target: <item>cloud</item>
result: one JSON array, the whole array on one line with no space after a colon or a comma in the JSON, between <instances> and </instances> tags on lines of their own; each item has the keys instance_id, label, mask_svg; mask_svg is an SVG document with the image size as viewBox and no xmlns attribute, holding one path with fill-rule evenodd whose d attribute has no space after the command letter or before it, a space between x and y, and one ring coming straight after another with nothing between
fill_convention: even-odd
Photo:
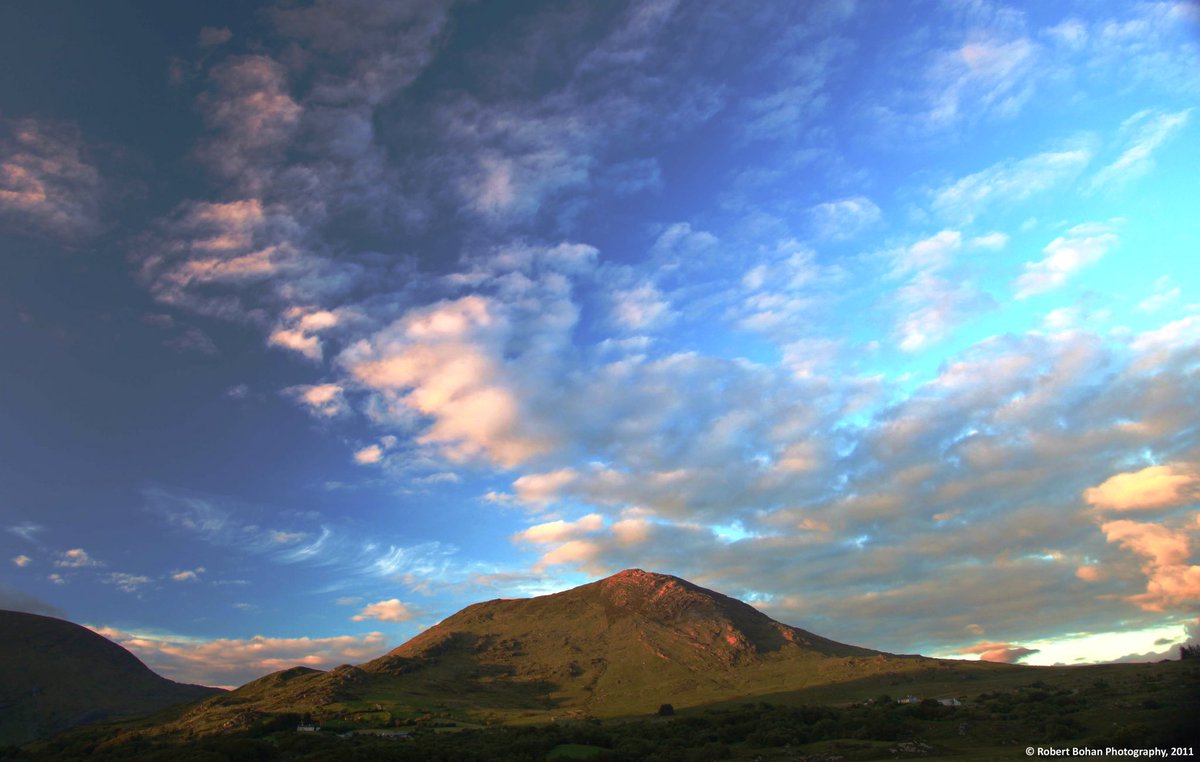
<instances>
[{"instance_id":1,"label":"cloud","mask_svg":"<svg viewBox=\"0 0 1200 762\"><path fill-rule=\"evenodd\" d=\"M32 560L29 556L22 554L14 557L11 560L13 564L19 567L25 567L31 564Z\"/></svg>"},{"instance_id":2,"label":"cloud","mask_svg":"<svg viewBox=\"0 0 1200 762\"><path fill-rule=\"evenodd\" d=\"M260 162L273 160L290 139L300 120L302 109L289 95L283 66L269 57L262 55L233 56L215 66L209 74L211 89L200 98L199 104L212 137L197 152L214 172L229 178L242 176L241 182L252 188L266 181L255 168Z\"/></svg>"},{"instance_id":3,"label":"cloud","mask_svg":"<svg viewBox=\"0 0 1200 762\"><path fill-rule=\"evenodd\" d=\"M515 385L502 358L502 346L511 329L514 318L503 303L495 299L473 295L415 310L372 337L347 350L339 360L362 386L375 390L384 408L403 421L408 410L432 421L416 441L437 446L445 456L456 462L482 458L510 467L546 451L551 444L541 432L529 429ZM574 321L574 315L542 314L535 318ZM557 322L547 327L552 331L562 330Z\"/></svg>"},{"instance_id":4,"label":"cloud","mask_svg":"<svg viewBox=\"0 0 1200 762\"><path fill-rule=\"evenodd\" d=\"M252 638L207 640L167 634L127 631L108 627L92 626L93 630L128 649L159 674L179 682L230 687L235 687L272 672L299 665L317 669L328 669L344 663L360 663L383 654L388 646L385 636L378 632L322 638L288 638L256 636Z\"/></svg>"},{"instance_id":5,"label":"cloud","mask_svg":"<svg viewBox=\"0 0 1200 762\"><path fill-rule=\"evenodd\" d=\"M89 156L80 132L74 124L33 119L0 120L0 224L25 232L30 232L69 242L78 242L98 235L103 229L101 201L106 189L106 184L93 160Z\"/></svg>"},{"instance_id":6,"label":"cloud","mask_svg":"<svg viewBox=\"0 0 1200 762\"><path fill-rule=\"evenodd\" d=\"M175 571L170 574L170 578L174 581L179 582L195 582L199 581L199 575L205 573L206 568L202 566L192 570L181 570Z\"/></svg>"},{"instance_id":7,"label":"cloud","mask_svg":"<svg viewBox=\"0 0 1200 762\"><path fill-rule=\"evenodd\" d=\"M538 544L548 544L557 543L584 534L595 532L603 527L603 518L598 514L592 513L572 522L557 520L536 525L517 533L513 538L521 541Z\"/></svg>"},{"instance_id":8,"label":"cloud","mask_svg":"<svg viewBox=\"0 0 1200 762\"><path fill-rule=\"evenodd\" d=\"M106 584L110 584L127 593L135 593L143 586L150 583L151 579L147 576L121 572L114 572L103 577L101 581Z\"/></svg>"},{"instance_id":9,"label":"cloud","mask_svg":"<svg viewBox=\"0 0 1200 762\"><path fill-rule=\"evenodd\" d=\"M38 534L45 531L45 527L36 523L27 521L18 524L7 526L6 531L28 542L36 545L39 544L36 538Z\"/></svg>"},{"instance_id":10,"label":"cloud","mask_svg":"<svg viewBox=\"0 0 1200 762\"><path fill-rule=\"evenodd\" d=\"M318 334L336 327L343 321L342 315L335 311L315 309L306 310L300 307L293 307L286 313L284 325L275 329L268 338L269 344L283 347L297 352L311 360L320 361L323 356L323 346Z\"/></svg>"},{"instance_id":11,"label":"cloud","mask_svg":"<svg viewBox=\"0 0 1200 762\"><path fill-rule=\"evenodd\" d=\"M997 303L991 296L977 287L970 278L960 275L963 271L960 255L964 247L962 232L952 229L946 229L912 244L886 253L891 263L890 277L908 277L907 283L896 291L894 302L900 313L895 330L899 339L899 347L907 352L917 352L944 339L960 324L971 317L995 308ZM1004 245L1003 235L992 234L965 242L972 248L993 248Z\"/></svg>"},{"instance_id":12,"label":"cloud","mask_svg":"<svg viewBox=\"0 0 1200 762\"><path fill-rule=\"evenodd\" d=\"M904 312L897 326L900 348L908 352L919 351L944 338L958 325L969 317L994 308L997 302L989 295L967 282L956 282L923 272L897 292L897 302Z\"/></svg>"},{"instance_id":13,"label":"cloud","mask_svg":"<svg viewBox=\"0 0 1200 762\"><path fill-rule=\"evenodd\" d=\"M1061 287L1075 272L1097 261L1119 242L1113 226L1102 223L1088 223L1075 226L1046 246L1043 251L1047 256L1042 260L1025 263L1023 272L1014 283L1016 299L1023 299Z\"/></svg>"},{"instance_id":14,"label":"cloud","mask_svg":"<svg viewBox=\"0 0 1200 762\"><path fill-rule=\"evenodd\" d=\"M993 205L1020 202L1046 191L1079 175L1092 159L1093 151L1084 144L1044 152L1016 161L1009 160L995 164L979 172L965 176L937 191L932 203L933 210L948 217L968 222L983 214Z\"/></svg>"},{"instance_id":15,"label":"cloud","mask_svg":"<svg viewBox=\"0 0 1200 762\"><path fill-rule=\"evenodd\" d=\"M1153 153L1173 135L1185 126L1190 115L1191 109L1169 114L1160 112L1143 111L1131 117L1122 125L1121 132L1128 135L1128 145L1118 158L1098 171L1091 180L1090 189L1095 190L1120 185L1147 173L1154 166Z\"/></svg>"},{"instance_id":16,"label":"cloud","mask_svg":"<svg viewBox=\"0 0 1200 762\"><path fill-rule=\"evenodd\" d=\"M1138 471L1115 474L1099 485L1084 490L1083 499L1098 510L1135 511L1155 510L1193 504L1200 500L1200 476L1194 468L1184 462L1148 467Z\"/></svg>"},{"instance_id":17,"label":"cloud","mask_svg":"<svg viewBox=\"0 0 1200 762\"><path fill-rule=\"evenodd\" d=\"M613 318L618 325L631 330L638 331L652 328L668 319L671 314L670 303L653 284L643 284L633 288L615 291L613 295Z\"/></svg>"},{"instance_id":18,"label":"cloud","mask_svg":"<svg viewBox=\"0 0 1200 762\"><path fill-rule=\"evenodd\" d=\"M301 385L289 387L284 390L285 394L307 406L311 413L320 418L333 418L348 414L351 409L344 396L344 390L341 385L333 383L325 383L314 385Z\"/></svg>"},{"instance_id":19,"label":"cloud","mask_svg":"<svg viewBox=\"0 0 1200 762\"><path fill-rule=\"evenodd\" d=\"M1189 557L1189 545L1186 535L1171 530L1159 524L1142 523L1123 519L1103 523L1101 527L1110 542L1116 542L1140 555L1150 558L1156 566L1171 566L1180 564Z\"/></svg>"},{"instance_id":20,"label":"cloud","mask_svg":"<svg viewBox=\"0 0 1200 762\"><path fill-rule=\"evenodd\" d=\"M1190 553L1189 537L1185 532L1173 530L1161 524L1145 523L1117 519L1100 525L1110 543L1115 543L1147 559L1141 570L1147 577L1146 592L1127 598L1147 611L1163 611L1169 608L1190 606L1200 599L1200 565L1188 565Z\"/></svg>"},{"instance_id":21,"label":"cloud","mask_svg":"<svg viewBox=\"0 0 1200 762\"><path fill-rule=\"evenodd\" d=\"M1180 287L1170 287L1171 281L1169 276L1162 276L1156 280L1154 293L1139 303L1138 309L1148 312L1155 312L1179 300L1182 294Z\"/></svg>"},{"instance_id":22,"label":"cloud","mask_svg":"<svg viewBox=\"0 0 1200 762\"><path fill-rule=\"evenodd\" d=\"M982 642L976 645L962 649L956 653L967 655L978 654L981 661L1011 664L1018 663L1025 657L1038 653L1039 649L1033 649L1010 643L1000 643Z\"/></svg>"},{"instance_id":23,"label":"cloud","mask_svg":"<svg viewBox=\"0 0 1200 762\"><path fill-rule=\"evenodd\" d=\"M264 508L218 497L169 492L160 488L147 488L143 493L147 501L146 507L169 525L214 545L233 549L246 555L261 557L280 565L307 564L335 570L345 580L353 577L386 578L407 573L436 577L457 573L458 566L451 561L457 548L435 542L407 546L385 545L323 524L312 531L289 531L264 527L250 520L252 516L263 513Z\"/></svg>"},{"instance_id":24,"label":"cloud","mask_svg":"<svg viewBox=\"0 0 1200 762\"><path fill-rule=\"evenodd\" d=\"M362 465L375 464L381 461L383 454L382 448L378 445L370 445L355 452L354 457L355 462Z\"/></svg>"},{"instance_id":25,"label":"cloud","mask_svg":"<svg viewBox=\"0 0 1200 762\"><path fill-rule=\"evenodd\" d=\"M876 204L863 195L834 201L826 202L813 207L809 210L814 227L819 237L834 240L851 238L882 220L882 212Z\"/></svg>"},{"instance_id":26,"label":"cloud","mask_svg":"<svg viewBox=\"0 0 1200 762\"><path fill-rule=\"evenodd\" d=\"M893 275L900 276L915 273L940 271L952 264L954 255L961 250L964 240L960 231L947 228L934 235L918 241L910 246L891 253Z\"/></svg>"},{"instance_id":27,"label":"cloud","mask_svg":"<svg viewBox=\"0 0 1200 762\"><path fill-rule=\"evenodd\" d=\"M369 604L350 619L354 621L363 621L369 619L375 619L381 621L398 623L407 621L414 616L409 607L398 599L391 599Z\"/></svg>"},{"instance_id":28,"label":"cloud","mask_svg":"<svg viewBox=\"0 0 1200 762\"><path fill-rule=\"evenodd\" d=\"M59 554L59 558L55 560L54 565L59 568L81 568L102 566L103 564L93 558L82 548L75 548L66 551Z\"/></svg>"},{"instance_id":29,"label":"cloud","mask_svg":"<svg viewBox=\"0 0 1200 762\"><path fill-rule=\"evenodd\" d=\"M1020 37L1006 40L995 37L977 37L952 50L945 51L935 58L927 74L931 95L930 107L925 116L932 127L943 127L990 112L999 117L1013 117L1032 96L1034 77L1039 52L1036 44L1028 38Z\"/></svg>"},{"instance_id":30,"label":"cloud","mask_svg":"<svg viewBox=\"0 0 1200 762\"><path fill-rule=\"evenodd\" d=\"M197 37L197 45L201 47L212 47L221 45L229 41L233 36L232 31L226 27L206 27L201 28Z\"/></svg>"}]
</instances>

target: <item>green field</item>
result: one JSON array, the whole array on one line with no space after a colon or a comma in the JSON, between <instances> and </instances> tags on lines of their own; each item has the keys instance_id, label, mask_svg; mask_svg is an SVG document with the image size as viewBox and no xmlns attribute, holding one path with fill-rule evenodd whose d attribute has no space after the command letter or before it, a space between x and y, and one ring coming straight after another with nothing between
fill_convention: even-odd
<instances>
[{"instance_id":1,"label":"green field","mask_svg":"<svg viewBox=\"0 0 1200 762\"><path fill-rule=\"evenodd\" d=\"M965 759L986 760L1027 759L1026 746L1147 748L1195 745L1196 718L1200 716L1200 664L1189 661L1059 668L991 668L977 671L950 669L868 677L858 681L679 710L673 717L639 716L578 719L513 716L513 722L478 722L479 711L443 702L422 707L356 702L331 708L322 733L296 733L297 714L272 715L222 735L199 737L154 732L170 717L78 728L48 742L5 753L11 759L140 759L182 762L189 760L333 760L337 759L494 760L592 759L597 760L778 760ZM412 732L410 739L396 740L361 734L339 738L347 729L388 726ZM920 696L921 704L899 705L896 696ZM942 706L936 698L960 698L959 707Z\"/></svg>"}]
</instances>

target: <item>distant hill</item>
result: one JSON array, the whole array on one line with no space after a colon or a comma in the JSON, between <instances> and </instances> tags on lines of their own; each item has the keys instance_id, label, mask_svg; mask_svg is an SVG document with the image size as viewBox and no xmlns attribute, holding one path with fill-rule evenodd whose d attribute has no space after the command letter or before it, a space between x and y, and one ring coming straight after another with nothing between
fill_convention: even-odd
<instances>
[{"instance_id":1,"label":"distant hill","mask_svg":"<svg viewBox=\"0 0 1200 762\"><path fill-rule=\"evenodd\" d=\"M997 669L1000 665L943 661L914 656L897 656L836 642L776 621L747 604L676 577L634 569L557 594L526 599L494 600L469 606L383 656L359 666L346 665L327 672L298 667L269 675L190 709L167 730L188 736L253 727L283 713L310 714L317 719L372 723L438 711L471 716L483 722L531 721L540 719L645 715L668 703L681 708L832 686L877 685L880 675L944 675L950 679Z\"/></svg>"},{"instance_id":2,"label":"distant hill","mask_svg":"<svg viewBox=\"0 0 1200 762\"><path fill-rule=\"evenodd\" d=\"M0 610L0 745L24 743L49 736L77 724L148 713L170 706L223 693L220 689L176 683L158 676L127 650L88 629L63 620L27 613Z\"/></svg>"}]
</instances>

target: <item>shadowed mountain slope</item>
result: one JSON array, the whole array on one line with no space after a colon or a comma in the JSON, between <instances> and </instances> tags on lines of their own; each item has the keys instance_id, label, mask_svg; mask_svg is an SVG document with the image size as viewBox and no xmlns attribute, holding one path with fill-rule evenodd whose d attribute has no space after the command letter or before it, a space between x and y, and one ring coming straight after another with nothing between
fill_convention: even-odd
<instances>
[{"instance_id":1,"label":"shadowed mountain slope","mask_svg":"<svg viewBox=\"0 0 1200 762\"><path fill-rule=\"evenodd\" d=\"M0 611L0 745L23 743L48 736L77 724L149 713L176 704L193 701L224 692L219 689L175 683L154 673L130 652L85 627L50 617L11 611Z\"/></svg>"},{"instance_id":2,"label":"shadowed mountain slope","mask_svg":"<svg viewBox=\"0 0 1200 762\"><path fill-rule=\"evenodd\" d=\"M896 656L836 642L778 622L746 604L676 577L633 569L564 592L527 599L495 600L471 605L376 660L323 672L298 667L270 675L192 708L168 730L188 735L232 731L268 721L272 715L291 712L352 722L388 715L397 720L433 710L490 721L522 721L560 717L610 717L650 713L665 703L686 707L861 682L886 674L909 674L984 669L995 665L970 665L911 656Z\"/></svg>"}]
</instances>

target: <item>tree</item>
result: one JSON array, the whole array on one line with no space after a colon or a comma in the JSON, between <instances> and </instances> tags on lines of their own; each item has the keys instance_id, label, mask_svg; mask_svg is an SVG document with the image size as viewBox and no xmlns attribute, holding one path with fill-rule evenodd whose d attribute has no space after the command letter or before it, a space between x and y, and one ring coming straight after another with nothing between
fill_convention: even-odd
<instances>
[{"instance_id":1,"label":"tree","mask_svg":"<svg viewBox=\"0 0 1200 762\"><path fill-rule=\"evenodd\" d=\"M673 704L665 703L659 706L657 713L658 716L670 716L674 715L674 711Z\"/></svg>"}]
</instances>

